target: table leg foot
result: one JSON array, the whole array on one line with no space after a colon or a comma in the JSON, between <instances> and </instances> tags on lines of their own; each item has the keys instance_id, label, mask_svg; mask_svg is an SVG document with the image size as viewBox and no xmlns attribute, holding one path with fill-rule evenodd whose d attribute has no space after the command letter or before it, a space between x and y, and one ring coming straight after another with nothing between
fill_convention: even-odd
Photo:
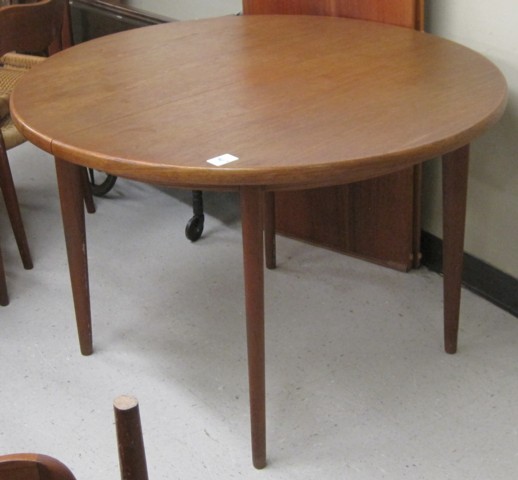
<instances>
[{"instance_id":1,"label":"table leg foot","mask_svg":"<svg viewBox=\"0 0 518 480\"><path fill-rule=\"evenodd\" d=\"M443 191L443 250L444 326L445 352L452 354L456 352L459 323L460 301L462 276L467 189L469 158L469 144L443 156L442 165Z\"/></svg>"},{"instance_id":2,"label":"table leg foot","mask_svg":"<svg viewBox=\"0 0 518 480\"><path fill-rule=\"evenodd\" d=\"M243 187L241 191L241 210L243 241L244 273L248 358L249 386L251 421L252 454L254 467L260 469L266 467L266 432L265 409L265 367L264 312L264 277L263 254L263 220L264 194L260 187Z\"/></svg>"},{"instance_id":3,"label":"table leg foot","mask_svg":"<svg viewBox=\"0 0 518 480\"><path fill-rule=\"evenodd\" d=\"M73 164L56 158L55 161L61 208L65 238L73 296L81 354L90 355L93 350L89 289L85 221L83 198L84 194L82 168Z\"/></svg>"}]
</instances>

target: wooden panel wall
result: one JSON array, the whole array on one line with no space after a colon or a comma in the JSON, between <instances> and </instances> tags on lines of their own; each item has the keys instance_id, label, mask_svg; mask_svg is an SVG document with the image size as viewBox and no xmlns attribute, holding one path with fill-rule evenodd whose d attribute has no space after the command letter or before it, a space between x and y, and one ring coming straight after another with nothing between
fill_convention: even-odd
<instances>
[{"instance_id":1,"label":"wooden panel wall","mask_svg":"<svg viewBox=\"0 0 518 480\"><path fill-rule=\"evenodd\" d=\"M369 20L412 28L416 28L416 23L422 15L421 1L409 0L243 0L243 14L295 14L336 16Z\"/></svg>"}]
</instances>

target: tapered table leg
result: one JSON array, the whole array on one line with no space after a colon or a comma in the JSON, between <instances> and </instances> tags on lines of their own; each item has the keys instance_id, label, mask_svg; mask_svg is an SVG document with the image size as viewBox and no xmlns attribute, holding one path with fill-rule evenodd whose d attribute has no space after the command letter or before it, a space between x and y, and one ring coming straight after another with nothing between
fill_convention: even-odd
<instances>
[{"instance_id":1,"label":"tapered table leg","mask_svg":"<svg viewBox=\"0 0 518 480\"><path fill-rule=\"evenodd\" d=\"M9 299L8 295L6 277L3 262L1 250L0 251L0 305L3 306L7 306L9 303Z\"/></svg>"},{"instance_id":2,"label":"tapered table leg","mask_svg":"<svg viewBox=\"0 0 518 480\"><path fill-rule=\"evenodd\" d=\"M84 356L93 353L91 320L87 258L85 223L83 197L84 193L83 184L82 167L73 164L57 158L55 160L62 216L72 289L77 326L81 352Z\"/></svg>"},{"instance_id":3,"label":"tapered table leg","mask_svg":"<svg viewBox=\"0 0 518 480\"><path fill-rule=\"evenodd\" d=\"M263 211L264 193L260 187L243 187L240 192L243 245L245 297L246 311L247 337L251 426L252 449L253 465L258 469L266 467L266 432L265 409L265 357L264 334L264 277L263 254Z\"/></svg>"},{"instance_id":4,"label":"tapered table leg","mask_svg":"<svg viewBox=\"0 0 518 480\"><path fill-rule=\"evenodd\" d=\"M452 354L456 352L459 323L460 302L463 260L465 223L469 158L469 145L443 156L442 165L443 189L443 249L444 327L445 351Z\"/></svg>"},{"instance_id":5,"label":"tapered table leg","mask_svg":"<svg viewBox=\"0 0 518 480\"><path fill-rule=\"evenodd\" d=\"M266 267L269 269L276 269L276 244L275 237L276 233L275 228L275 192L265 192L264 211L264 231L265 247Z\"/></svg>"}]
</instances>

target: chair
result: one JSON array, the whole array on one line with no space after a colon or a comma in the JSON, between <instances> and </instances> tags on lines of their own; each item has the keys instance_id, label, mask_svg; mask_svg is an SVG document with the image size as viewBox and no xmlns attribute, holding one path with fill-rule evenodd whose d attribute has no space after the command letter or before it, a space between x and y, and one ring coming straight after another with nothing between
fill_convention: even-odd
<instances>
[{"instance_id":1,"label":"chair","mask_svg":"<svg viewBox=\"0 0 518 480\"><path fill-rule=\"evenodd\" d=\"M351 185L295 192L270 193L266 195L265 210L265 238L266 264L268 268L275 268L275 232L276 226L289 236L305 240L311 243L321 245L403 270L417 265L419 260L419 196L420 170L410 168L398 174ZM249 0L243 0L243 14L291 14L336 16L381 22L410 28L423 29L424 0ZM387 224L397 230L397 235L385 228ZM399 198L399 204L394 208L393 197ZM391 203L392 211L386 211L387 203Z\"/></svg>"},{"instance_id":2,"label":"chair","mask_svg":"<svg viewBox=\"0 0 518 480\"><path fill-rule=\"evenodd\" d=\"M148 480L147 466L142 433L138 403L134 397L120 396L114 400L114 408L118 447L121 480ZM21 453L22 454L0 455L0 480L77 480L68 467L55 458L41 454Z\"/></svg>"},{"instance_id":3,"label":"chair","mask_svg":"<svg viewBox=\"0 0 518 480\"><path fill-rule=\"evenodd\" d=\"M25 141L12 122L9 113L9 97L16 83L29 69L45 60L42 55L48 55L60 50L69 44L70 40L68 13L68 3L63 0L40 0L34 3L10 5L0 8L0 186L24 268L31 269L33 265L30 251L22 219L17 196L6 151L17 146Z\"/></svg>"},{"instance_id":4,"label":"chair","mask_svg":"<svg viewBox=\"0 0 518 480\"><path fill-rule=\"evenodd\" d=\"M37 454L15 454L0 456L0 480L76 480L71 471L62 463L53 457Z\"/></svg>"},{"instance_id":5,"label":"chair","mask_svg":"<svg viewBox=\"0 0 518 480\"><path fill-rule=\"evenodd\" d=\"M0 8L0 125L1 129L0 142L0 185L23 265L27 269L31 269L33 265L12 176L7 156L7 150L26 141L12 123L9 113L9 96L16 83L27 70L44 60L43 58L15 52L48 53L49 47L53 46L60 41L64 8L64 0L44 0L33 4L13 5Z\"/></svg>"}]
</instances>

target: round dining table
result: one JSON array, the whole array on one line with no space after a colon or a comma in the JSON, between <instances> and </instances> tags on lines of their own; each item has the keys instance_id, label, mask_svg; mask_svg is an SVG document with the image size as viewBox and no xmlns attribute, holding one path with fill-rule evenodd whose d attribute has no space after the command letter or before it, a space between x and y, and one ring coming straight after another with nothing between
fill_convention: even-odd
<instances>
[{"instance_id":1,"label":"round dining table","mask_svg":"<svg viewBox=\"0 0 518 480\"><path fill-rule=\"evenodd\" d=\"M84 167L143 182L192 189L234 190L240 192L253 464L259 469L266 465L264 309L264 248L272 266L272 197L274 192L345 184L388 174L442 156L443 202L444 337L446 352L455 353L457 345L469 155L469 144L499 120L506 105L507 86L503 75L487 58L461 45L423 32L376 23L340 18L286 15L244 15L158 25L124 32L90 41L54 55L23 77L10 98L14 123L31 143L54 155L81 352L86 356L93 352L84 214Z\"/></svg>"}]
</instances>

